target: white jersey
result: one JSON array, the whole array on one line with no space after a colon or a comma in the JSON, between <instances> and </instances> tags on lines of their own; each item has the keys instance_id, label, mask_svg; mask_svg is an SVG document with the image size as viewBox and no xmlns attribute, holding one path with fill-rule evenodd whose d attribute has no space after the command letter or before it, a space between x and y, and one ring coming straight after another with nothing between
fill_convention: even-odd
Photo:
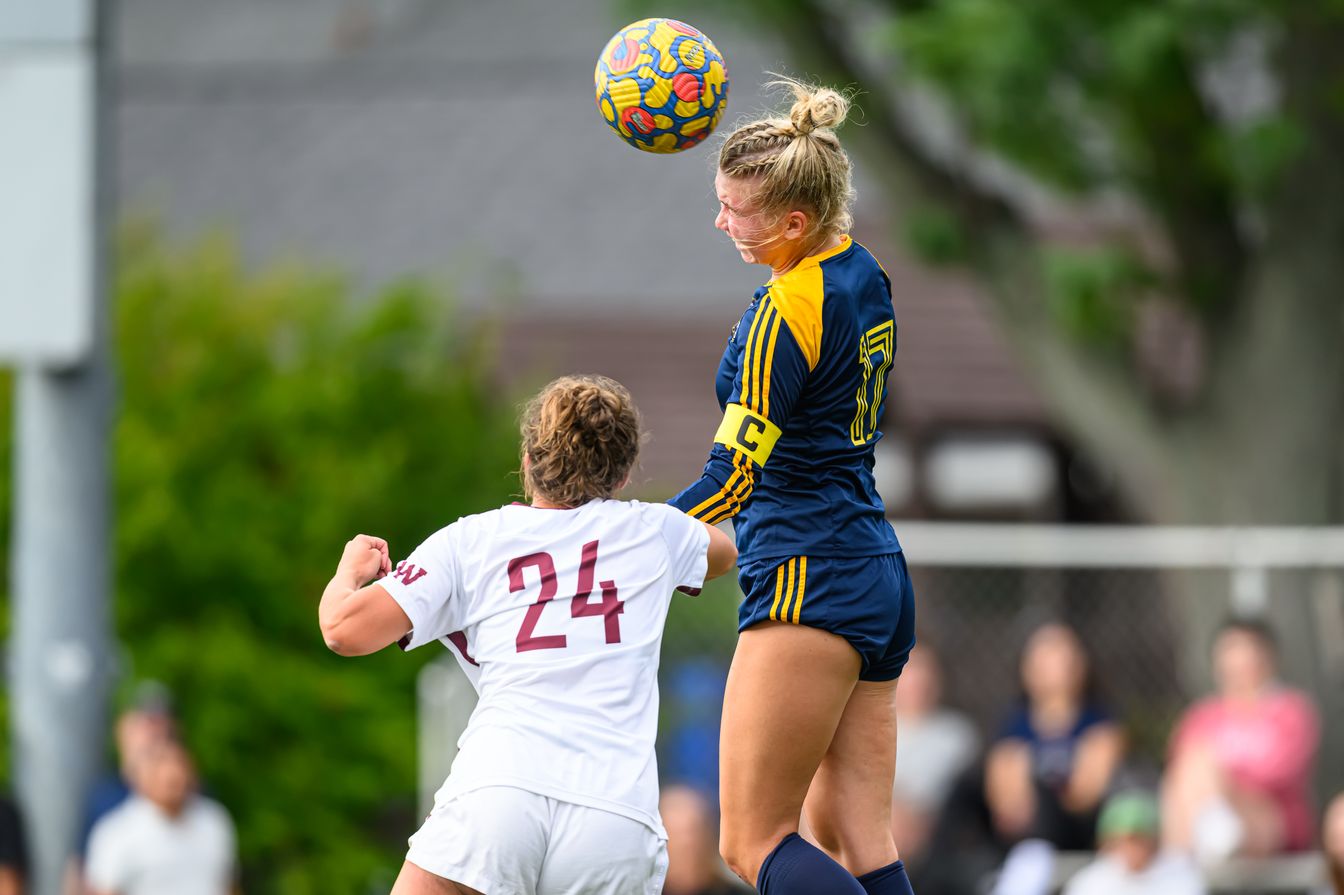
<instances>
[{"instance_id":1,"label":"white jersey","mask_svg":"<svg viewBox=\"0 0 1344 895\"><path fill-rule=\"evenodd\" d=\"M709 535L703 524L669 505L596 499L574 510L540 509L518 504L461 519L434 534L380 583L405 611L414 628L401 643L404 650L440 640L458 657L480 695L440 798L450 798L484 786L513 786L562 801L603 809L640 821L665 838L658 812L658 782L654 749L658 711L657 673L664 623L674 589L698 593L706 575Z\"/></svg>"}]
</instances>

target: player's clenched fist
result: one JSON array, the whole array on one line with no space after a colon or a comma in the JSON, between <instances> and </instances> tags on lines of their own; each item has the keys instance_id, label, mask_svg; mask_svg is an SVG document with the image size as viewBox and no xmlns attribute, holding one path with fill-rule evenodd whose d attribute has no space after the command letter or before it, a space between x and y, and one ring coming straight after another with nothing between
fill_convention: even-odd
<instances>
[{"instance_id":1,"label":"player's clenched fist","mask_svg":"<svg viewBox=\"0 0 1344 895\"><path fill-rule=\"evenodd\" d=\"M361 583L384 577L391 569L389 550L387 542L380 538L359 533L346 544L338 568L338 573L345 572Z\"/></svg>"}]
</instances>

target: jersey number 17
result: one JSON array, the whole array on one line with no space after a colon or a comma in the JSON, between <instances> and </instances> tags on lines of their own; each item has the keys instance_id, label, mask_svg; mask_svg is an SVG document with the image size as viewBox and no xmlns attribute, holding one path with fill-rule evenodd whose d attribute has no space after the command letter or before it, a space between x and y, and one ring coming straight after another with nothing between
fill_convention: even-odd
<instances>
[{"instance_id":1,"label":"jersey number 17","mask_svg":"<svg viewBox=\"0 0 1344 895\"><path fill-rule=\"evenodd\" d=\"M894 321L888 320L864 332L859 340L859 362L862 369L862 379L856 394L857 407L856 414L851 425L851 440L854 445L866 445L875 437L877 429L879 410L881 406L887 374L891 367L895 351L895 330Z\"/></svg>"}]
</instances>

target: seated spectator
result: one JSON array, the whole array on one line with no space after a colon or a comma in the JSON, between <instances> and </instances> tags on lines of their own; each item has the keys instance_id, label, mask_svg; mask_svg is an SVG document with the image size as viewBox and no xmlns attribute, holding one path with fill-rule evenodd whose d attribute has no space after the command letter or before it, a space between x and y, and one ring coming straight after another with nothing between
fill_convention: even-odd
<instances>
[{"instance_id":1,"label":"seated spectator","mask_svg":"<svg viewBox=\"0 0 1344 895\"><path fill-rule=\"evenodd\" d=\"M903 672L896 693L898 746L893 798L893 834L907 867L923 855L932 829L956 780L974 761L980 749L980 738L972 722L965 715L941 705L942 671L938 654L922 639L913 651Z\"/></svg>"},{"instance_id":2,"label":"seated spectator","mask_svg":"<svg viewBox=\"0 0 1344 895\"><path fill-rule=\"evenodd\" d=\"M90 839L86 867L87 884L91 895L225 895L232 890L237 863L234 826L223 806L196 793L193 763L185 748L173 739L161 739L148 743L131 755L128 768L134 794L96 823Z\"/></svg>"},{"instance_id":3,"label":"seated spectator","mask_svg":"<svg viewBox=\"0 0 1344 895\"><path fill-rule=\"evenodd\" d=\"M1061 849L1082 850L1093 848L1098 807L1125 752L1122 730L1091 693L1089 660L1076 633L1064 623L1048 623L1035 630L1027 641L1019 667L1025 700L1009 717L986 757L984 792L994 833L1003 845L1026 839L1041 840Z\"/></svg>"},{"instance_id":4,"label":"seated spectator","mask_svg":"<svg viewBox=\"0 0 1344 895\"><path fill-rule=\"evenodd\" d=\"M1168 771L1163 786L1163 829L1168 846L1197 854L1202 861L1215 862L1233 855L1261 856L1309 848L1313 840L1310 784L1320 734L1318 716L1309 696L1278 683L1276 643L1270 629L1259 621L1231 620L1218 631L1213 648L1213 671L1217 693L1187 709L1171 740Z\"/></svg>"},{"instance_id":5,"label":"seated spectator","mask_svg":"<svg viewBox=\"0 0 1344 895\"><path fill-rule=\"evenodd\" d=\"M662 895L731 895L741 890L727 880L722 871L713 807L703 795L688 786L676 785L664 788L660 800L660 813L668 835L668 870Z\"/></svg>"},{"instance_id":6,"label":"seated spectator","mask_svg":"<svg viewBox=\"0 0 1344 895\"><path fill-rule=\"evenodd\" d=\"M1327 808L1322 827L1322 849L1326 863L1330 887L1325 891L1325 895L1344 895L1344 792L1335 797Z\"/></svg>"},{"instance_id":7,"label":"seated spectator","mask_svg":"<svg viewBox=\"0 0 1344 895\"><path fill-rule=\"evenodd\" d=\"M1086 850L1093 846L1097 809L1124 755L1123 731L1096 699L1091 685L1088 659L1075 631L1062 623L1049 623L1036 628L1026 641L1018 667L1024 698L1008 718L982 764L958 777L932 836L927 855L915 877L920 895L972 895L983 891L980 880L1003 862L996 892L1014 895L1046 891L1053 871L1055 849Z\"/></svg>"},{"instance_id":8,"label":"seated spectator","mask_svg":"<svg viewBox=\"0 0 1344 895\"><path fill-rule=\"evenodd\" d=\"M1205 887L1195 866L1181 853L1160 851L1159 810L1156 799L1144 792L1126 792L1112 797L1105 804L1098 823L1099 857L1072 878L1064 890L1064 895L1205 895Z\"/></svg>"},{"instance_id":9,"label":"seated spectator","mask_svg":"<svg viewBox=\"0 0 1344 895\"><path fill-rule=\"evenodd\" d=\"M22 895L26 890L26 880L28 872L28 859L25 836L21 818L16 806L8 798L0 798L0 895Z\"/></svg>"}]
</instances>

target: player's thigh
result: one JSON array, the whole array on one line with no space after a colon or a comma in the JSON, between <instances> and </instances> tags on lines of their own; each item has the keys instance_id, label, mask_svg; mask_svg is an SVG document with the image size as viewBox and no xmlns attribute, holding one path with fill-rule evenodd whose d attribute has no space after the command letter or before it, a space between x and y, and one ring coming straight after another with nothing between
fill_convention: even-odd
<instances>
[{"instance_id":1,"label":"player's thigh","mask_svg":"<svg viewBox=\"0 0 1344 895\"><path fill-rule=\"evenodd\" d=\"M515 787L488 786L438 800L428 819L411 839L406 861L433 876L456 883L468 892L477 891L490 895L520 895L534 892L546 856L552 821L550 799Z\"/></svg>"},{"instance_id":2,"label":"player's thigh","mask_svg":"<svg viewBox=\"0 0 1344 895\"><path fill-rule=\"evenodd\" d=\"M771 848L788 833L795 832L809 784L834 735L859 674L860 658L847 641L838 636L815 628L769 621L752 626L741 633L726 685L722 722L720 754L721 845L733 869L750 880Z\"/></svg>"},{"instance_id":3,"label":"player's thigh","mask_svg":"<svg viewBox=\"0 0 1344 895\"><path fill-rule=\"evenodd\" d=\"M649 826L625 816L600 809L553 800L553 821L547 853L538 881L536 895L597 895L602 892L617 895L660 895L667 870L667 851L665 843Z\"/></svg>"},{"instance_id":4,"label":"player's thigh","mask_svg":"<svg viewBox=\"0 0 1344 895\"><path fill-rule=\"evenodd\" d=\"M895 680L885 681L860 681L849 698L833 738L815 774L805 804L807 822L814 839L853 874L860 875L898 860L891 827L891 797L897 751L896 746Z\"/></svg>"},{"instance_id":5,"label":"player's thigh","mask_svg":"<svg viewBox=\"0 0 1344 895\"><path fill-rule=\"evenodd\" d=\"M391 892L391 895L484 895L481 892L435 875L409 862L405 862Z\"/></svg>"}]
</instances>

